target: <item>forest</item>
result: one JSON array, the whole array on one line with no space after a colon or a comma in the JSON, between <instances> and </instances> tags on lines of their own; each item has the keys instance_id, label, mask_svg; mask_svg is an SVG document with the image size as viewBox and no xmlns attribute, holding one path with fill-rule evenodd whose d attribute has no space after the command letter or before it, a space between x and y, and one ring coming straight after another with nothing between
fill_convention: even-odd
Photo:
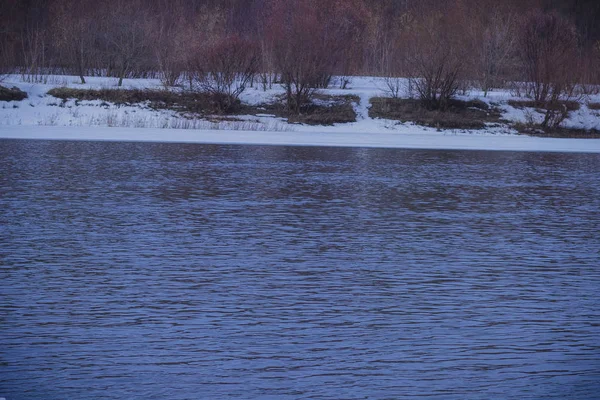
<instances>
[{"instance_id":1,"label":"forest","mask_svg":"<svg viewBox=\"0 0 600 400\"><path fill-rule=\"evenodd\" d=\"M514 90L551 110L558 108L549 105L572 98L575 93L599 94L600 77L600 2L593 0L324 0L88 0L0 0L0 70L2 74L20 74L25 82L40 82L49 74L76 75L83 84L87 77L108 76L117 78L120 86L124 78L159 78L166 87L181 86L212 94L223 111L233 107L241 92L249 85L270 88L277 83L285 88L287 109L299 112L316 90L333 85L332 76L341 77L334 83L343 89L356 76L377 76L386 78L388 92L391 97L399 96L399 77L410 78L410 89L427 109L446 109L457 92L476 88L486 93L498 88ZM560 120L553 110L546 118Z\"/></svg>"}]
</instances>

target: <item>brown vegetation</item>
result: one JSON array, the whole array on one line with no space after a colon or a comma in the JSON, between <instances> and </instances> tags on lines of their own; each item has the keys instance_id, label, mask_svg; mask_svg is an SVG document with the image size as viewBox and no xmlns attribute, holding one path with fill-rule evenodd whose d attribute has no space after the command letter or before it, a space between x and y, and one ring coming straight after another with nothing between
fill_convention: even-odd
<instances>
[{"instance_id":1,"label":"brown vegetation","mask_svg":"<svg viewBox=\"0 0 600 400\"><path fill-rule=\"evenodd\" d=\"M541 102L533 100L509 100L508 103L511 106L519 109L528 108L533 108L541 110L543 113L548 105L549 104L545 102ZM579 102L570 100L571 101L557 101L557 104L554 106L564 107L568 112L580 110L581 106Z\"/></svg>"},{"instance_id":2,"label":"brown vegetation","mask_svg":"<svg viewBox=\"0 0 600 400\"><path fill-rule=\"evenodd\" d=\"M171 109L182 112L196 113L201 114L214 113L219 112L218 108L207 95L201 93L181 92L176 92L165 90L131 89L74 89L65 87L52 89L47 93L64 101L71 99L82 101L90 101L99 100L120 105L138 105L146 102L150 108L157 109Z\"/></svg>"},{"instance_id":3,"label":"brown vegetation","mask_svg":"<svg viewBox=\"0 0 600 400\"><path fill-rule=\"evenodd\" d=\"M587 105L589 109L594 110L600 110L600 103L588 103Z\"/></svg>"},{"instance_id":4,"label":"brown vegetation","mask_svg":"<svg viewBox=\"0 0 600 400\"><path fill-rule=\"evenodd\" d=\"M524 86L527 95L546 110L542 128L556 128L568 117L569 111L564 102L573 98L577 77L573 72L577 70L577 37L574 26L564 18L555 13L543 13L539 11L534 11L524 19L518 47L526 82Z\"/></svg>"},{"instance_id":5,"label":"brown vegetation","mask_svg":"<svg viewBox=\"0 0 600 400\"><path fill-rule=\"evenodd\" d=\"M542 137L561 138L588 139L596 139L600 138L600 131L595 129L588 130L559 127L542 129L538 126L527 124L521 124L514 124L514 128L519 132L526 135Z\"/></svg>"},{"instance_id":6,"label":"brown vegetation","mask_svg":"<svg viewBox=\"0 0 600 400\"><path fill-rule=\"evenodd\" d=\"M516 51L528 37L522 26L529 27L532 39L549 15L555 16L556 28L561 33L552 49L553 57L565 57L572 49L560 54L561 43L572 43L571 31L577 33L577 66L570 70L570 76L588 86L600 83L600 25L600 3L592 0L508 0L500 2L493 0L377 0L166 0L114 0L99 2L88 0L3 0L0 9L0 66L14 67L31 81L49 73L77 74L83 82L86 76L108 75L122 79L130 77L161 77L168 86L177 84L200 53L215 43L233 37L252 42L257 51L259 79L268 87L279 78L284 82L299 81L298 95L309 92L304 86L327 87L333 74L342 76L341 85L347 85L351 75L413 76L419 83L426 83L423 92L455 90L456 80L474 82L487 91L503 85L505 81L524 81L527 76L519 67L523 60ZM437 84L431 72L432 65L441 66L442 84ZM311 68L294 71L291 65L294 60ZM439 93L433 103L446 95ZM539 36L532 44L540 44Z\"/></svg>"},{"instance_id":7,"label":"brown vegetation","mask_svg":"<svg viewBox=\"0 0 600 400\"><path fill-rule=\"evenodd\" d=\"M466 55L463 35L460 28L462 25L453 7L426 16L411 29L411 34L409 41L411 48L409 55L409 72L411 80L411 87L420 99L422 107L428 110L446 110L450 105L450 101L458 91L460 82L464 77Z\"/></svg>"},{"instance_id":8,"label":"brown vegetation","mask_svg":"<svg viewBox=\"0 0 600 400\"><path fill-rule=\"evenodd\" d=\"M24 92L19 89L20 88L15 87L11 88L7 88L2 86L0 86L0 101L20 101L25 99L29 96Z\"/></svg>"},{"instance_id":9,"label":"brown vegetation","mask_svg":"<svg viewBox=\"0 0 600 400\"><path fill-rule=\"evenodd\" d=\"M190 72L200 91L208 94L221 112L230 112L239 109L240 104L239 97L244 91L258 70L258 49L253 42L241 38L237 36L229 36L215 41L207 46L196 58Z\"/></svg>"},{"instance_id":10,"label":"brown vegetation","mask_svg":"<svg viewBox=\"0 0 600 400\"><path fill-rule=\"evenodd\" d=\"M501 114L499 110L491 107L486 103L481 101L468 101L450 100L445 110L432 110L422 107L422 103L419 100L411 99L372 98L369 115L374 118L383 118L397 120L403 122L412 122L420 125L443 129L484 129L488 124L499 123Z\"/></svg>"},{"instance_id":11,"label":"brown vegetation","mask_svg":"<svg viewBox=\"0 0 600 400\"><path fill-rule=\"evenodd\" d=\"M304 108L300 114L292 113L282 114L288 118L288 122L295 123L303 123L311 125L332 125L338 123L348 123L356 121L356 113L353 106L361 101L357 96L348 95L344 96L327 96L317 94L315 97L319 104L312 103Z\"/></svg>"},{"instance_id":12,"label":"brown vegetation","mask_svg":"<svg viewBox=\"0 0 600 400\"><path fill-rule=\"evenodd\" d=\"M354 110L354 104L360 101L359 97L349 95L343 96L315 95L317 102L309 104L302 108L300 113L288 110L284 99L267 104L252 106L240 103L235 108L223 109L222 104L218 103L210 93L199 93L186 91L178 92L167 90L129 89L76 89L63 87L51 89L47 94L60 99L64 102L73 99L79 101L92 101L97 100L118 105L146 106L152 109L168 109L176 111L188 116L216 118L221 120L228 115L253 115L269 113L286 119L291 123L303 123L313 125L331 125L337 123L356 122L356 114ZM0 100L3 100L4 88L0 87Z\"/></svg>"}]
</instances>

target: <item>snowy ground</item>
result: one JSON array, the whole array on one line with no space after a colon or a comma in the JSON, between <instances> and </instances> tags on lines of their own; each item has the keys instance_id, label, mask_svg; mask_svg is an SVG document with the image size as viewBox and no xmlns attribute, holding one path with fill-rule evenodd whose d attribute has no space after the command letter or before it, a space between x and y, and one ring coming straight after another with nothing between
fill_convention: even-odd
<instances>
[{"instance_id":1,"label":"snowy ground","mask_svg":"<svg viewBox=\"0 0 600 400\"><path fill-rule=\"evenodd\" d=\"M19 102L0 102L0 138L80 139L85 140L128 140L221 143L278 144L422 148L564 151L600 152L600 139L555 139L521 136L507 126L495 127L484 130L440 130L384 119L373 119L368 116L369 98L386 95L386 84L381 78L355 77L346 90L335 88L324 90L326 94L352 94L360 97L360 103L355 105L357 122L330 126L314 126L288 123L281 119L268 115L239 117L244 121L210 122L202 119L188 120L169 110L155 110L141 106L119 106L98 101L62 101L46 94L48 90L57 87L90 88L117 88L115 78L88 78L86 86L81 84L76 76L49 76L47 82L34 84L22 82L20 76L10 76L2 84L8 87L16 86L29 94L29 98ZM529 118L540 119L541 115L511 107L506 102L514 97L507 91L490 92L484 99L482 92L472 91L464 99L479 98L489 103L499 103L507 120L525 122ZM572 113L565 126L575 128L600 129L600 110L590 110L584 103L581 109ZM242 96L242 101L251 104L265 103L283 91L279 85L266 92L258 88L249 88ZM162 88L158 80L124 80L124 88ZM600 96L596 96L591 102L600 102Z\"/></svg>"},{"instance_id":2,"label":"snowy ground","mask_svg":"<svg viewBox=\"0 0 600 400\"><path fill-rule=\"evenodd\" d=\"M600 153L600 139L556 139L511 135L424 135L420 133L401 133L324 132L318 131L285 133L274 131L208 130L168 130L153 128L121 128L89 127L84 129L71 127L52 127L20 126L5 126L0 129L0 138L23 139L116 141L133 141L156 142L229 144L316 146L359 147L430 149L478 150L521 151L566 152Z\"/></svg>"}]
</instances>

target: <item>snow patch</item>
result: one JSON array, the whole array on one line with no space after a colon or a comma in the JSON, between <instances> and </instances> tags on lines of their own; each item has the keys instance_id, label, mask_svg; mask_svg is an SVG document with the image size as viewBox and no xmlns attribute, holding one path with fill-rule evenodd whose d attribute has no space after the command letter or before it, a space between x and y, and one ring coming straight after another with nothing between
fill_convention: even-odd
<instances>
[{"instance_id":1,"label":"snow patch","mask_svg":"<svg viewBox=\"0 0 600 400\"><path fill-rule=\"evenodd\" d=\"M353 104L357 115L357 122L324 126L316 126L288 123L283 119L267 113L257 115L235 116L235 120L211 121L199 118L187 118L172 110L155 110L143 105L117 105L100 101L63 101L46 94L51 88L64 86L74 88L105 89L117 89L115 78L89 77L85 85L80 84L78 78L73 76L50 76L44 84L23 83L19 76L10 76L5 81L5 85L18 87L29 94L29 98L18 102L0 102L0 138L28 138L51 139L176 141L199 143L227 143L383 147L502 150L579 151L598 152L598 139L550 139L519 136L516 131L506 126L492 126L484 130L438 130L413 124L384 119L374 119L369 116L370 98L385 96L385 79L373 77L352 77L348 89L332 88L318 92L331 95L356 95L361 101ZM515 98L508 90L490 92L486 98L482 92L473 91L467 96L459 96L464 100L479 99L489 104L501 103L504 119L517 122L541 121L542 115L533 110L518 109L508 105L507 101ZM582 105L581 109L572 113L564 125L569 128L588 129L600 129L600 112ZM281 85L274 85L272 89L264 91L260 87L248 88L241 96L242 101L254 105L267 103L284 93ZM124 79L123 89L157 89L163 87L158 79ZM600 96L591 96L589 101L600 102ZM172 132L175 130L190 130L191 132Z\"/></svg>"}]
</instances>

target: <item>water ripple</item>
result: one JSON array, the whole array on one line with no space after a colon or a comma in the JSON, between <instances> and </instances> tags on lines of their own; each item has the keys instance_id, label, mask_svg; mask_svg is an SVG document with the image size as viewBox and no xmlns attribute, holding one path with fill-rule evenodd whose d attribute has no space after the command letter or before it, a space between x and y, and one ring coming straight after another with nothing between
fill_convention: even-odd
<instances>
[{"instance_id":1,"label":"water ripple","mask_svg":"<svg viewBox=\"0 0 600 400\"><path fill-rule=\"evenodd\" d=\"M510 153L117 143L19 141L0 141L0 323L0 395L10 400L27 399L169 398L360 399L424 398L447 399L589 399L600 393L600 214L600 156L580 154Z\"/></svg>"}]
</instances>

